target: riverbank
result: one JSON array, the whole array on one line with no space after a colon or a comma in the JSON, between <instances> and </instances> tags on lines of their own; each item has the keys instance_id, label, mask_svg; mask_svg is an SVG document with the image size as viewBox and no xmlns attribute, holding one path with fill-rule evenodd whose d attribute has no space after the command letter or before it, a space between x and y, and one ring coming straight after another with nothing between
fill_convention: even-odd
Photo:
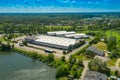
<instances>
[{"instance_id":1,"label":"riverbank","mask_svg":"<svg viewBox=\"0 0 120 80\"><path fill-rule=\"evenodd\" d=\"M4 51L0 51L0 55L5 55L6 53L6 55L11 53L11 51L9 52Z\"/></svg>"},{"instance_id":2,"label":"riverbank","mask_svg":"<svg viewBox=\"0 0 120 80\"><path fill-rule=\"evenodd\" d=\"M36 59L42 62L47 64L47 65L51 67L56 68L56 78L59 80L66 79L64 80L73 79L79 79L79 77L80 77L84 67L83 62L80 60L76 60L75 58L71 57L70 57L69 61L66 61L64 56L59 59L54 57L54 55L52 54L47 54L49 55L45 54L47 55L42 55L35 52L27 51L16 48L14 48L14 51L16 51L23 55L27 56L28 57L32 57L30 58Z\"/></svg>"},{"instance_id":3,"label":"riverbank","mask_svg":"<svg viewBox=\"0 0 120 80\"><path fill-rule=\"evenodd\" d=\"M44 62L48 64L48 65L54 67L48 63L47 63L47 59L49 55L46 54L44 55L39 54L33 51L34 52L29 51L21 50L23 49L14 48L13 51L19 52L19 53L28 57L30 57L34 59L36 59L40 61ZM49 62L49 61L48 60L48 62Z\"/></svg>"}]
</instances>

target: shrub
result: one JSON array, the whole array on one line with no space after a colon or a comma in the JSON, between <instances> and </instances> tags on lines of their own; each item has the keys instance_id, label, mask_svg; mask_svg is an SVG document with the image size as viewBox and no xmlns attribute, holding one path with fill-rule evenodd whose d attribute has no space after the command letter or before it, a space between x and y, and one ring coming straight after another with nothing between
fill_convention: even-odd
<instances>
[{"instance_id":1,"label":"shrub","mask_svg":"<svg viewBox=\"0 0 120 80\"><path fill-rule=\"evenodd\" d=\"M69 74L69 70L68 66L64 65L63 65L59 67L58 66L56 73L56 78L68 76Z\"/></svg>"},{"instance_id":2,"label":"shrub","mask_svg":"<svg viewBox=\"0 0 120 80\"><path fill-rule=\"evenodd\" d=\"M47 62L49 63L54 61L54 56L51 52L51 54L49 54L47 58Z\"/></svg>"},{"instance_id":3,"label":"shrub","mask_svg":"<svg viewBox=\"0 0 120 80\"><path fill-rule=\"evenodd\" d=\"M11 47L9 43L5 44L2 43L1 46L1 51L11 51L12 48Z\"/></svg>"},{"instance_id":4,"label":"shrub","mask_svg":"<svg viewBox=\"0 0 120 80\"><path fill-rule=\"evenodd\" d=\"M101 61L100 59L96 58L92 60L91 60L88 65L90 70L95 71L96 71L107 74L108 75L110 75L110 69L108 68L106 63Z\"/></svg>"},{"instance_id":5,"label":"shrub","mask_svg":"<svg viewBox=\"0 0 120 80\"><path fill-rule=\"evenodd\" d=\"M67 53L64 49L63 54L67 54Z\"/></svg>"},{"instance_id":6,"label":"shrub","mask_svg":"<svg viewBox=\"0 0 120 80\"><path fill-rule=\"evenodd\" d=\"M23 45L28 46L27 42L25 41L23 41Z\"/></svg>"},{"instance_id":7,"label":"shrub","mask_svg":"<svg viewBox=\"0 0 120 80\"><path fill-rule=\"evenodd\" d=\"M61 58L61 62L62 60L64 63L65 59L65 56L62 56Z\"/></svg>"}]
</instances>

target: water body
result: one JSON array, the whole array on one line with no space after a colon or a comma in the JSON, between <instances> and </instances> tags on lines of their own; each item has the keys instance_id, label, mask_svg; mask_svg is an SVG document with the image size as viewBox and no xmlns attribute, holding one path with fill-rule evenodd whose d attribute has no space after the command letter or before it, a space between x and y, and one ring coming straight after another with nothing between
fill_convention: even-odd
<instances>
[{"instance_id":1,"label":"water body","mask_svg":"<svg viewBox=\"0 0 120 80\"><path fill-rule=\"evenodd\" d=\"M17 53L5 53L3 55L0 51L0 80L56 80L55 77L55 69L52 68L41 62L37 60L33 60L33 59L19 54Z\"/></svg>"}]
</instances>

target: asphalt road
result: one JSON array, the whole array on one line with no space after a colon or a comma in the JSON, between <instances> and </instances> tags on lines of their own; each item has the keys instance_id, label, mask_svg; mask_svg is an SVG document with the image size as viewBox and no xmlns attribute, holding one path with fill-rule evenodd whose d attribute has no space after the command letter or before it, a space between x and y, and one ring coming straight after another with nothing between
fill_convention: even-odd
<instances>
[{"instance_id":1,"label":"asphalt road","mask_svg":"<svg viewBox=\"0 0 120 80\"><path fill-rule=\"evenodd\" d=\"M89 70L88 67L88 65L89 61L83 61L84 67L82 74L80 78L80 80L83 80L87 70Z\"/></svg>"},{"instance_id":2,"label":"asphalt road","mask_svg":"<svg viewBox=\"0 0 120 80\"><path fill-rule=\"evenodd\" d=\"M88 42L85 43L85 44L76 49L69 53L65 55L66 59L69 59L70 56L74 54L78 51L84 48L85 47L90 43Z\"/></svg>"}]
</instances>

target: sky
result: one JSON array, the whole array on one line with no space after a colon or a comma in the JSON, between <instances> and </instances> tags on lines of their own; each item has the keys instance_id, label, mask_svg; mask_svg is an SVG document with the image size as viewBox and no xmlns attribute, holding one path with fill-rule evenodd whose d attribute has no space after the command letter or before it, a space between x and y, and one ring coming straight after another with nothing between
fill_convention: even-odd
<instances>
[{"instance_id":1,"label":"sky","mask_svg":"<svg viewBox=\"0 0 120 80\"><path fill-rule=\"evenodd\" d=\"M62 12L120 12L120 0L0 0L0 13L48 13L46 12L50 13L59 12L57 13Z\"/></svg>"}]
</instances>

